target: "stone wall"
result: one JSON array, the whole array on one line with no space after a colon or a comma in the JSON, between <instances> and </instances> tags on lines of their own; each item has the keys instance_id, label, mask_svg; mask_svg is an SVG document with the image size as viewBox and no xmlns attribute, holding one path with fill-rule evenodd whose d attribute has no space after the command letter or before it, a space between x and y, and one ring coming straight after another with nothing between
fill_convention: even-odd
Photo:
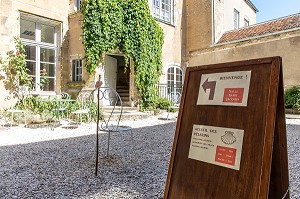
<instances>
[{"instance_id":1,"label":"stone wall","mask_svg":"<svg viewBox=\"0 0 300 199\"><path fill-rule=\"evenodd\" d=\"M172 65L175 65L180 66L181 64L181 51L182 35L182 31L181 27L182 23L182 13L183 1L181 0L174 0L175 5L174 12L174 24L172 25L161 22L159 22L160 27L163 29L164 37L164 42L162 51L162 55L163 73L160 79L161 84L162 83L166 83L167 81L167 72L168 68ZM150 9L153 2L154 1L149 1L152 3L149 3L150 7Z\"/></svg>"},{"instance_id":2,"label":"stone wall","mask_svg":"<svg viewBox=\"0 0 300 199\"><path fill-rule=\"evenodd\" d=\"M203 0L187 0L186 3L186 21L187 25L186 29L187 39L187 48L189 53L196 50L210 47L212 43L212 6L211 1Z\"/></svg>"},{"instance_id":3,"label":"stone wall","mask_svg":"<svg viewBox=\"0 0 300 199\"><path fill-rule=\"evenodd\" d=\"M82 24L82 17L80 13L78 12L73 12L69 14L69 18L68 47L68 52L64 57L65 60L62 72L63 74L62 84L63 84L62 90L69 92L73 97L74 98L80 91L83 87L85 85L83 84L91 81L90 76L84 66L84 61L83 64L83 76L82 74L83 81L81 82L72 82L72 60L77 59L83 59L84 57L84 47L83 47L81 35L82 35L82 28L81 30ZM92 77L91 77L92 80L94 78ZM70 7L73 8L73 6Z\"/></svg>"}]
</instances>

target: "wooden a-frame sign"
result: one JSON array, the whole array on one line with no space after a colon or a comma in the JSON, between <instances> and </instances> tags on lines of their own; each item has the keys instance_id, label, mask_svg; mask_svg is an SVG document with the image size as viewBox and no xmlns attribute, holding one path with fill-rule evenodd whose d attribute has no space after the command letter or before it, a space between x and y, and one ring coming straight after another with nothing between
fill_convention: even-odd
<instances>
[{"instance_id":1,"label":"wooden a-frame sign","mask_svg":"<svg viewBox=\"0 0 300 199\"><path fill-rule=\"evenodd\" d=\"M289 190L287 147L284 104L284 96L281 57L276 57L267 58L187 68L181 102L172 151L166 185L164 198L179 199L277 199L289 198Z\"/></svg>"}]
</instances>

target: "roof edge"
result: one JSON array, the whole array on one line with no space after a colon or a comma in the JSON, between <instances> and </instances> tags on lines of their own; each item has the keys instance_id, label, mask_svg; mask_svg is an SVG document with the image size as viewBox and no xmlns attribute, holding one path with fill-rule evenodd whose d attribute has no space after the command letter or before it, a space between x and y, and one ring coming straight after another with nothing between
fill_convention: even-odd
<instances>
[{"instance_id":1,"label":"roof edge","mask_svg":"<svg viewBox=\"0 0 300 199\"><path fill-rule=\"evenodd\" d=\"M294 28L281 31L274 32L266 34L259 35L257 36L248 37L240 39L230 41L219 43L214 44L213 47L215 47L225 45L241 42L247 41L249 40L258 39L270 36L272 36L280 34L287 33L295 31L300 30L300 27L296 27L298 28Z\"/></svg>"},{"instance_id":2,"label":"roof edge","mask_svg":"<svg viewBox=\"0 0 300 199\"><path fill-rule=\"evenodd\" d=\"M252 0L244 0L251 8L252 9L256 12L255 13L259 12L259 11L256 7L251 1Z\"/></svg>"},{"instance_id":3,"label":"roof edge","mask_svg":"<svg viewBox=\"0 0 300 199\"><path fill-rule=\"evenodd\" d=\"M269 20L254 24L244 27L243 27L236 29L226 31L222 33L222 36L218 39L220 40L224 34L225 34L237 31L237 30L246 29L260 25L264 25L263 24L279 20L283 19L297 15L300 15L300 13L297 13L293 14L286 16L281 17L274 19ZM288 29L284 31L288 31L291 29ZM276 33L278 32L273 32ZM217 41L216 44L218 43Z\"/></svg>"}]
</instances>

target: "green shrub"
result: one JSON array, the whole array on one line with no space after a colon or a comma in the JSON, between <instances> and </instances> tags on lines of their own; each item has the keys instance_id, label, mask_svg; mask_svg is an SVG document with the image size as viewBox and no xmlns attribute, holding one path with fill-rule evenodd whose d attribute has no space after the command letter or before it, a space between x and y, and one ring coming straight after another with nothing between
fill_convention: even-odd
<instances>
[{"instance_id":1,"label":"green shrub","mask_svg":"<svg viewBox=\"0 0 300 199\"><path fill-rule=\"evenodd\" d=\"M92 103L89 107L90 110L91 122L95 122L97 119L97 105L96 103ZM72 112L83 108L81 103L77 102L76 102L72 104L68 107L68 114L70 115ZM88 122L88 118L86 114L82 114L82 122ZM100 108L99 119L102 120L104 116L103 115L103 110L101 106ZM72 116L74 117L69 119L71 119L76 120L75 115Z\"/></svg>"},{"instance_id":2,"label":"green shrub","mask_svg":"<svg viewBox=\"0 0 300 199\"><path fill-rule=\"evenodd\" d=\"M300 87L298 86L294 86L290 88L285 90L284 97L285 95L285 107L288 108L299 108L300 106Z\"/></svg>"},{"instance_id":3,"label":"green shrub","mask_svg":"<svg viewBox=\"0 0 300 199\"><path fill-rule=\"evenodd\" d=\"M29 97L21 100L19 104L18 102L15 106L16 108L24 110L30 110L33 114L38 114L48 119L47 120L47 121L53 119L53 111L55 107L54 103L50 101L44 101L42 100L38 97ZM74 115L70 114L74 111L82 108L82 104L76 101L75 102L71 102L67 107L66 111L62 112L63 111L58 111L56 117L60 118L66 116L67 113L71 118L68 119L76 119ZM90 106L91 116L91 122L96 121L97 115L97 104L93 102ZM82 121L86 123L88 119L86 114L82 114ZM102 120L103 118L103 111L101 106L100 109L100 115L99 119Z\"/></svg>"},{"instance_id":4,"label":"green shrub","mask_svg":"<svg viewBox=\"0 0 300 199\"><path fill-rule=\"evenodd\" d=\"M164 110L167 110L169 106L173 105L171 101L170 101L166 98L159 97L157 100L156 104L156 108Z\"/></svg>"}]
</instances>

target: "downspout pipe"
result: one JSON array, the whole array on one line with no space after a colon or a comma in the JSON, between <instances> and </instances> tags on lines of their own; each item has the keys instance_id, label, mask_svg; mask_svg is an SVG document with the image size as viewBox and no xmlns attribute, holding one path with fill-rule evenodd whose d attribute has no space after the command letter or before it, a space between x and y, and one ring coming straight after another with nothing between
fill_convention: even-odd
<instances>
[{"instance_id":1,"label":"downspout pipe","mask_svg":"<svg viewBox=\"0 0 300 199\"><path fill-rule=\"evenodd\" d=\"M214 6L215 8L214 1L214 0L212 0L212 46L216 45L215 44L215 9Z\"/></svg>"}]
</instances>

